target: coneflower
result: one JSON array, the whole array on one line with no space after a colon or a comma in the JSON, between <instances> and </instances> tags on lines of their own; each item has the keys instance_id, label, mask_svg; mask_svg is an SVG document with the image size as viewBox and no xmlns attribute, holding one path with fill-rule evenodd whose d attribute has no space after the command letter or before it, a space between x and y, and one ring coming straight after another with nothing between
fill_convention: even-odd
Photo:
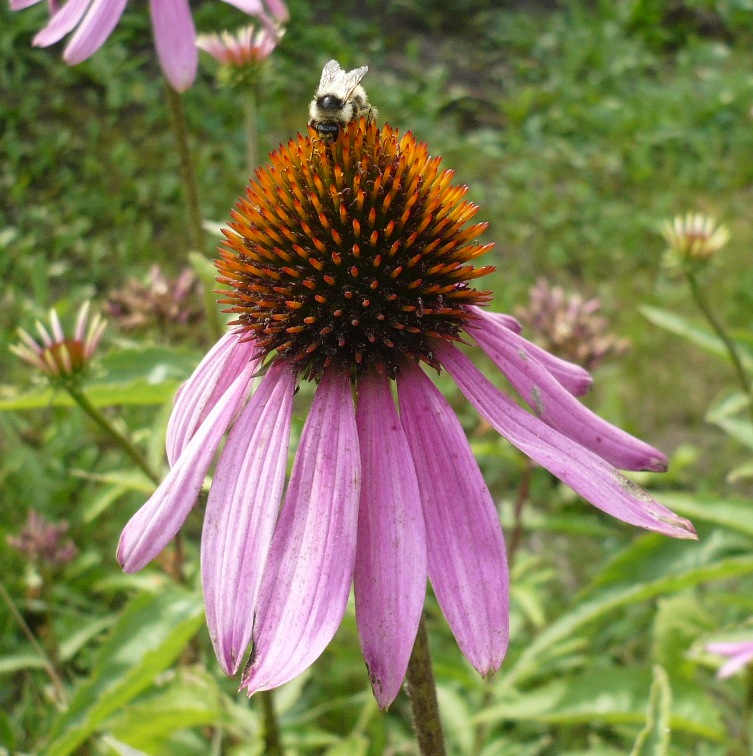
<instances>
[{"instance_id":1,"label":"coneflower","mask_svg":"<svg viewBox=\"0 0 753 756\"><path fill-rule=\"evenodd\" d=\"M597 507L626 522L675 537L695 538L691 523L673 514L614 468L664 470L667 461L660 452L597 417L574 398L589 388L591 378L584 369L552 356L522 338L514 318L484 310L492 295L473 284L494 268L476 263L493 245L477 241L487 224L471 223L478 209L414 135L360 120L345 127L333 142L300 135L272 154L235 208L218 265L225 304L236 320L178 393L168 429L167 451L171 469L162 485L124 528L117 555L126 572L141 569L171 540L196 502L209 465L228 431L209 493L201 545L202 576L210 635L221 665L229 675L239 671L252 647L241 684L251 693L280 686L308 667L330 642L343 616L353 583L360 640L378 705L387 707L400 689L416 634L428 579L464 655L483 676L500 667L508 641L508 579L504 543L496 509L456 415L423 368L445 369L484 418L506 438ZM495 363L532 408L528 413L495 387L455 344L470 336ZM294 392L302 380L318 384L286 488L286 464Z\"/></svg>"}]
</instances>

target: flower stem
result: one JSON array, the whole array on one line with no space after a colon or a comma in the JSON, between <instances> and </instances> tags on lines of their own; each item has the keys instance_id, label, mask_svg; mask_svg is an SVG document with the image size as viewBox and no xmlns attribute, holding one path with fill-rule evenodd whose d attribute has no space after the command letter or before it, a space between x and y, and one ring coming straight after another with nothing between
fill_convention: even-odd
<instances>
[{"instance_id":1,"label":"flower stem","mask_svg":"<svg viewBox=\"0 0 753 756\"><path fill-rule=\"evenodd\" d=\"M262 691L257 694L261 702L264 723L263 727L265 748L263 752L269 756L284 756L280 736L280 729L274 705L274 697L272 689L266 691Z\"/></svg>"},{"instance_id":2,"label":"flower stem","mask_svg":"<svg viewBox=\"0 0 753 756\"><path fill-rule=\"evenodd\" d=\"M50 658L36 639L33 633L16 606L12 598L0 580L0 593L11 614L43 663L46 672L55 690L58 700L62 703L68 703L68 697L64 686L62 680L58 674Z\"/></svg>"},{"instance_id":3,"label":"flower stem","mask_svg":"<svg viewBox=\"0 0 753 756\"><path fill-rule=\"evenodd\" d=\"M258 164L258 119L257 96L256 90L253 86L249 86L245 94L244 103L245 125L246 151L249 174L252 175Z\"/></svg>"},{"instance_id":4,"label":"flower stem","mask_svg":"<svg viewBox=\"0 0 753 756\"><path fill-rule=\"evenodd\" d=\"M741 388L744 395L748 398L750 415L753 423L753 395L751 382L746 373L736 345L728 335L723 326L713 313L698 283L694 273L689 271L687 277L692 296L695 302L708 322L721 340L732 363L737 381Z\"/></svg>"},{"instance_id":5,"label":"flower stem","mask_svg":"<svg viewBox=\"0 0 753 756\"><path fill-rule=\"evenodd\" d=\"M407 669L407 688L413 715L413 724L422 756L442 756L446 754L436 694L436 686L433 673L427 635L423 617L421 618L414 646Z\"/></svg>"},{"instance_id":6,"label":"flower stem","mask_svg":"<svg viewBox=\"0 0 753 756\"><path fill-rule=\"evenodd\" d=\"M115 427L99 409L95 407L82 391L69 385L67 389L69 394L78 405L101 429L115 441L138 467L157 485L161 482L160 476L152 467L148 461L132 440Z\"/></svg>"},{"instance_id":7,"label":"flower stem","mask_svg":"<svg viewBox=\"0 0 753 756\"><path fill-rule=\"evenodd\" d=\"M204 252L204 234L196 174L189 145L187 122L181 96L166 81L165 86L171 126L173 130L179 155L181 175L184 186L188 208L190 227L193 247L200 252Z\"/></svg>"}]
</instances>

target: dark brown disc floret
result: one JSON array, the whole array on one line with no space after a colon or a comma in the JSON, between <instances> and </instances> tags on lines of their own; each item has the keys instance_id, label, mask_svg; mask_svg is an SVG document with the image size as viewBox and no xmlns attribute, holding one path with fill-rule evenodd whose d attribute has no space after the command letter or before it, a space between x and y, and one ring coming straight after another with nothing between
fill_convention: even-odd
<instances>
[{"instance_id":1,"label":"dark brown disc floret","mask_svg":"<svg viewBox=\"0 0 753 756\"><path fill-rule=\"evenodd\" d=\"M294 364L302 378L315 379L333 362L348 371L354 381L370 367L394 377L405 358L437 366L430 340L437 338L456 340L468 315L467 306L487 302L491 294L473 289L468 283L494 270L491 266L474 267L473 262L493 246L473 241L487 228L485 223L466 225L477 213L477 206L463 199L468 187L451 185L452 171L439 169L440 158L429 156L426 144L417 142L410 131L401 137L389 124L380 129L362 119L345 127L334 141L321 141L312 129L271 154L269 164L259 170L233 211L226 244L217 263L219 281L229 287L220 301L238 316L232 323L253 338L264 351Z\"/></svg>"}]
</instances>

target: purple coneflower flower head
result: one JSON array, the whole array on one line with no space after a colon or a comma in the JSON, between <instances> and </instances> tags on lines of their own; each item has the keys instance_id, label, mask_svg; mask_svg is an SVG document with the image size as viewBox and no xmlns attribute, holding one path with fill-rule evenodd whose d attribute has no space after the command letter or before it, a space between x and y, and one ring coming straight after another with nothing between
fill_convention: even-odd
<instances>
[{"instance_id":1,"label":"purple coneflower flower head","mask_svg":"<svg viewBox=\"0 0 753 756\"><path fill-rule=\"evenodd\" d=\"M236 205L217 267L234 329L217 343L178 394L168 430L170 471L164 483L124 528L117 556L126 571L140 570L170 541L195 503L212 458L228 430L209 493L201 544L202 576L210 635L221 666L229 675L239 670L251 645L241 684L251 693L280 686L308 667L332 640L354 586L357 625L371 683L379 705L386 708L400 689L421 617L427 578L464 655L483 676L497 670L508 644L508 577L504 543L496 509L457 417L424 368L447 371L478 410L506 438L601 509L625 521L675 537L694 538L691 524L670 512L614 468L664 470L667 462L660 452L598 418L575 399L591 385L588 372L524 341L514 318L484 310L492 295L472 285L493 268L475 264L493 245L477 242L487 224L471 222L479 209L463 197L467 193L413 135L362 121L347 124L333 141L320 140L312 129L274 152ZM534 410L525 411L494 386L457 346L466 334L484 350ZM318 384L287 484L285 472L294 392L302 380Z\"/></svg>"},{"instance_id":2,"label":"purple coneflower flower head","mask_svg":"<svg viewBox=\"0 0 753 756\"><path fill-rule=\"evenodd\" d=\"M256 64L267 59L279 42L284 34L284 29L280 27L269 28L263 25L257 29L254 25L248 25L234 33L224 31L218 34L203 34L198 36L197 41L198 48L209 54L224 66L237 69Z\"/></svg>"},{"instance_id":3,"label":"purple coneflower flower head","mask_svg":"<svg viewBox=\"0 0 753 756\"><path fill-rule=\"evenodd\" d=\"M745 640L747 641L727 642L715 642L709 643L705 646L706 650L712 653L730 658L717 672L717 678L724 679L731 676L736 672L752 662L753 662L753 640Z\"/></svg>"},{"instance_id":4,"label":"purple coneflower flower head","mask_svg":"<svg viewBox=\"0 0 753 756\"><path fill-rule=\"evenodd\" d=\"M713 217L698 213L688 213L684 216L677 216L671 221L664 221L662 234L668 246L664 258L664 266L671 271L689 269L693 271L708 264L711 260L729 241L731 235L725 225L719 224Z\"/></svg>"},{"instance_id":5,"label":"purple coneflower flower head","mask_svg":"<svg viewBox=\"0 0 753 756\"><path fill-rule=\"evenodd\" d=\"M559 286L552 286L542 277L531 290L529 304L516 310L516 314L520 321L531 329L535 341L548 351L564 359L580 365L590 371L595 369L606 359L623 354L629 349L629 340L620 339L610 334L608 320L600 314L601 302L598 298L586 299L578 293L569 293Z\"/></svg>"},{"instance_id":6,"label":"purple coneflower flower head","mask_svg":"<svg viewBox=\"0 0 753 756\"><path fill-rule=\"evenodd\" d=\"M36 562L42 562L53 569L71 561L77 554L76 546L70 538L64 538L69 528L69 522L51 523L42 514L31 508L27 515L27 521L22 530L17 536L7 535L7 543L13 548L24 554L30 560Z\"/></svg>"},{"instance_id":7,"label":"purple coneflower flower head","mask_svg":"<svg viewBox=\"0 0 753 756\"><path fill-rule=\"evenodd\" d=\"M58 315L54 308L49 312L50 326L49 330L39 321L35 322L39 341L23 329L17 329L22 342L8 347L14 354L52 379L57 378L65 380L76 379L86 371L97 348L107 324L98 313L89 320L90 303L86 301L79 310L73 336L66 337Z\"/></svg>"},{"instance_id":8,"label":"purple coneflower flower head","mask_svg":"<svg viewBox=\"0 0 753 756\"><path fill-rule=\"evenodd\" d=\"M125 8L127 0L68 0L61 7L56 3L49 3L51 15L50 21L34 38L33 45L45 47L56 43L75 29L62 57L70 65L78 64L91 56L103 45L117 24ZM188 0L150 0L149 5L157 53L163 72L175 90L181 92L189 88L194 81L198 63L195 29ZM247 14L257 16L272 23L271 18L280 22L288 21L288 10L281 0L225 0ZM11 10L19 10L34 4L40 0L10 0Z\"/></svg>"}]
</instances>

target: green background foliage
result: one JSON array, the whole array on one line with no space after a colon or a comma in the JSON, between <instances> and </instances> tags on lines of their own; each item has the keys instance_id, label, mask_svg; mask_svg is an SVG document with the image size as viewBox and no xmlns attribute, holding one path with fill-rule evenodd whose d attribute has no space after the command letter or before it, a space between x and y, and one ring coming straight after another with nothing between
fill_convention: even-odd
<instances>
[{"instance_id":1,"label":"green background foliage","mask_svg":"<svg viewBox=\"0 0 753 756\"><path fill-rule=\"evenodd\" d=\"M259 112L262 155L306 127L306 109L323 64L334 56L347 68L368 64L367 90L383 119L420 137L468 185L493 242L495 309L511 313L539 277L601 299L614 333L631 338L631 352L599 369L588 403L602 415L669 452L671 473L639 481L698 527L701 542L676 542L635 531L596 512L481 426L449 382L442 382L468 430L509 534L521 479L531 478L512 578L511 646L502 671L485 682L465 663L431 595L426 608L449 752L503 756L601 754L743 754L750 745L750 679L714 680L718 660L703 651L703 642L740 627L753 613L753 537L749 476L726 477L750 459L753 435L740 418L720 344L696 316L684 288L661 271L661 220L692 209L714 214L729 226L733 239L704 279L707 295L749 355L753 346L752 188L753 184L753 4L740 0L636 0L624 3L500 3L481 0L342 3L293 1L288 31L265 72ZM151 484L63 395L34 385L27 369L6 351L16 334L55 304L67 323L85 298L101 306L110 291L158 264L173 276L189 263L189 234L176 155L145 6L131 3L108 43L88 61L71 69L60 61L60 49L33 49L30 40L46 19L43 6L14 13L0 5L0 353L0 552L6 589L51 656L70 696L66 709L57 709L41 662L9 613L0 609L0 744L10 752L191 754L262 754L261 713L219 672L204 626L197 572L201 513L193 512L184 528L188 585L177 589L163 572L168 558L134 576L122 575L113 556L120 529L151 491ZM352 605L335 640L311 670L276 693L284 740L290 753L362 754L414 753L407 699L402 693L387 714L378 713L361 660ZM213 341L208 325L188 329L154 328L138 336L110 327L88 390L93 402L130 427L154 466L164 469L163 441L172 395ZM197 83L184 95L205 218L222 224L247 181L242 108L236 95L215 85L212 62L203 59ZM45 576L6 544L6 535L19 532L31 506L53 520L68 520L80 554L58 574ZM233 28L244 21L231 7L206 0L193 9L199 31Z\"/></svg>"}]
</instances>

